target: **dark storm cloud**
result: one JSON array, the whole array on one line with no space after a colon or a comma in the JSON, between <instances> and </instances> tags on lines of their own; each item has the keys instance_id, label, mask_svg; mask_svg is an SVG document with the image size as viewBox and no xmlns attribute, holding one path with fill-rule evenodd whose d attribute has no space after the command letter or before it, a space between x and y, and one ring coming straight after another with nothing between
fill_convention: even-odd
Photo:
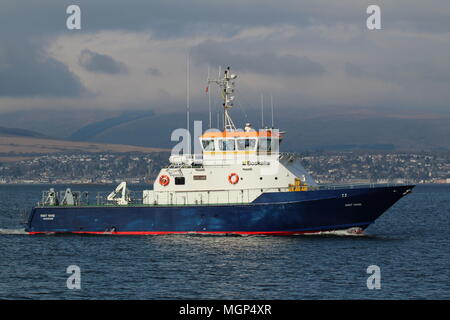
<instances>
[{"instance_id":1,"label":"dark storm cloud","mask_svg":"<svg viewBox=\"0 0 450 320\"><path fill-rule=\"evenodd\" d=\"M392 81L405 85L414 84L421 85L424 80L448 85L448 35L442 33L450 31L450 2L446 0L434 0L427 2L420 0L378 0L376 4L381 7L382 31L366 31L366 7L374 2L370 0L345 0L333 2L326 0L299 1L295 0L233 0L222 2L202 0L179 1L173 0L94 0L51 0L29 1L0 0L0 94L12 96L79 96L84 90L78 78L64 64L44 54L45 45L57 36L65 35L62 45L69 43L71 36L96 34L100 31L125 31L149 33L151 40L158 39L178 38L182 45L173 47L179 52L184 49L183 45L204 38L215 39L192 48L192 57L197 62L214 66L228 64L237 69L265 74L312 76L326 73L327 77L320 77L328 88L338 87L352 77L361 77L359 90L370 93L370 84L366 84L363 78L373 78ZM117 74L125 70L111 56L101 57L92 52L83 66L91 71ZM264 39L264 29L259 35L243 35L251 39L246 43L234 41L235 47L228 46L231 36L240 35L252 28L294 30L292 38ZM426 103L442 105L448 102L448 88L431 86L422 92ZM82 14L82 30L69 31L66 27L66 7L73 4L79 4ZM334 90L313 90L308 91L312 102L335 94ZM345 69L344 78L333 82L333 68L332 63L340 70ZM162 73L169 77L164 65L158 65L158 69L147 73L154 76ZM356 34L353 42L340 41L343 36L351 35L354 30ZM297 52L298 47L302 49L299 54L288 55L281 52ZM35 42L29 49L21 43ZM398 100L404 99L405 93L400 91ZM434 64L428 62L436 57L440 60ZM131 69L134 61L124 61ZM346 66L346 61L358 62ZM333 58L327 57L327 53L333 53ZM118 42L122 35L117 33ZM9 43L17 44L10 48ZM352 55L355 60L346 57Z\"/></svg>"},{"instance_id":2,"label":"dark storm cloud","mask_svg":"<svg viewBox=\"0 0 450 320\"><path fill-rule=\"evenodd\" d=\"M40 1L31 2L1 1L0 18L0 97L79 97L87 92L80 80L65 64L49 56L45 51L53 35L60 33L65 27L65 12L66 6L62 2Z\"/></svg>"},{"instance_id":3,"label":"dark storm cloud","mask_svg":"<svg viewBox=\"0 0 450 320\"><path fill-rule=\"evenodd\" d=\"M10 41L0 48L0 96L9 97L26 97L45 96L68 97L77 97L86 92L78 77L71 72L64 64L42 53L39 47L26 43L14 43Z\"/></svg>"},{"instance_id":4,"label":"dark storm cloud","mask_svg":"<svg viewBox=\"0 0 450 320\"><path fill-rule=\"evenodd\" d=\"M324 66L304 56L284 55L280 55L270 52L243 53L238 50L228 50L226 45L222 45L212 40L208 40L192 48L190 52L195 62L199 64L206 63L214 67L221 65L225 61L237 69L250 72L264 74L279 74L292 76L313 75L319 75L325 72Z\"/></svg>"},{"instance_id":5,"label":"dark storm cloud","mask_svg":"<svg viewBox=\"0 0 450 320\"><path fill-rule=\"evenodd\" d=\"M0 13L0 24L3 30L14 30L15 35L19 34L28 36L32 35L72 33L66 29L66 8L73 4L79 5L81 9L81 32L94 32L105 30L151 31L154 37L162 38L171 37L180 37L196 33L210 34L233 35L244 27L253 26L269 26L275 24L294 23L298 25L308 25L312 20L305 7L303 11L292 10L293 3L281 6L270 1L256 0L218 2L202 0L179 1L171 0L154 0L150 1L134 0L125 1L121 0L84 0L74 1L68 0L58 1L52 0L28 1L20 4L12 0L2 1Z\"/></svg>"},{"instance_id":6,"label":"dark storm cloud","mask_svg":"<svg viewBox=\"0 0 450 320\"><path fill-rule=\"evenodd\" d=\"M194 34L204 34L228 36L233 36L244 28L251 26L270 26L276 24L288 24L292 23L305 26L311 24L312 20L308 13L290 9L294 2L288 5L281 6L271 1L258 0L232 1L221 2L202 0L179 1L173 0L137 1L109 0L98 0L96 1L80 1L80 6L84 15L85 26L89 31L106 30L126 30L137 31L148 30L152 32L153 37L159 38L182 37Z\"/></svg>"},{"instance_id":7,"label":"dark storm cloud","mask_svg":"<svg viewBox=\"0 0 450 320\"><path fill-rule=\"evenodd\" d=\"M97 53L87 49L81 51L78 61L80 65L85 69L91 72L94 72L110 74L125 74L128 72L125 64L121 62L117 61L110 56L102 54Z\"/></svg>"},{"instance_id":8,"label":"dark storm cloud","mask_svg":"<svg viewBox=\"0 0 450 320\"><path fill-rule=\"evenodd\" d=\"M367 5L374 4L371 0L333 2L322 0L306 1L288 0L282 1L260 0L233 0L222 2L202 0L179 1L175 0L154 0L150 1L134 0L85 0L73 1L69 0L57 1L51 0L29 1L18 4L18 1L6 0L1 2L0 23L2 30L14 30L15 35L70 32L66 29L65 24L67 18L66 9L69 5L76 4L81 7L82 17L82 31L95 32L101 30L129 30L133 31L150 30L159 37L180 36L194 33L233 34L245 27L258 26L269 27L275 25L294 25L302 27L313 25L355 24L365 26L366 12ZM446 0L433 0L427 7L422 0L400 0L393 2L389 0L380 0L376 2L381 8L384 27L406 28L426 32L450 32L449 15L450 3Z\"/></svg>"},{"instance_id":9,"label":"dark storm cloud","mask_svg":"<svg viewBox=\"0 0 450 320\"><path fill-rule=\"evenodd\" d=\"M419 81L426 81L440 83L446 83L450 82L450 66L444 65L437 66L430 62L417 62L413 63L407 62L405 63L397 64L363 65L359 65L351 63L346 63L345 68L346 73L351 76L378 79L394 82L402 84L407 84Z\"/></svg>"},{"instance_id":10,"label":"dark storm cloud","mask_svg":"<svg viewBox=\"0 0 450 320\"><path fill-rule=\"evenodd\" d=\"M82 14L82 31L95 32L101 30L126 30L135 31L150 30L156 37L177 37L195 33L232 35L246 27L268 27L276 25L293 25L301 27L316 25L354 24L365 26L366 12L367 5L374 4L371 0L330 2L324 0L306 1L288 0L282 1L260 0L233 0L222 2L202 0L179 1L173 0L154 0L150 1L134 0L85 0L73 1L69 0L57 1L51 0L29 1L18 4L17 1L7 0L2 2L0 13L0 25L3 30L14 30L14 34L28 35L33 34L71 32L66 29L65 23L67 18L66 9L69 5L76 4L80 6ZM432 32L450 31L449 16L449 2L445 0L435 0L428 6L424 6L424 1L400 0L394 2L387 0L380 0L376 2L382 9L383 26L387 27Z\"/></svg>"}]
</instances>

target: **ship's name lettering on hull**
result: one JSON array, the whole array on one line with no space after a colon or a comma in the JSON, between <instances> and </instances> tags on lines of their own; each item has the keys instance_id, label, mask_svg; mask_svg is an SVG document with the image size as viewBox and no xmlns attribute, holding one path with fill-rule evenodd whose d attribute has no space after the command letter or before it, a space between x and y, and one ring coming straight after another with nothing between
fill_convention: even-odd
<instances>
[{"instance_id":1,"label":"ship's name lettering on hull","mask_svg":"<svg viewBox=\"0 0 450 320\"><path fill-rule=\"evenodd\" d=\"M244 165L254 166L263 165L265 166L270 165L270 162L264 161L244 161L243 164Z\"/></svg>"}]
</instances>

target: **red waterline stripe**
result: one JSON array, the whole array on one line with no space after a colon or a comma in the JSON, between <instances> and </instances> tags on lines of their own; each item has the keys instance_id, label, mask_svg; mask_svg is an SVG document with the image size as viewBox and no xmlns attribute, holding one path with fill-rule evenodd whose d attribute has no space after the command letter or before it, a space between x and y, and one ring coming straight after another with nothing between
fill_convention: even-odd
<instances>
[{"instance_id":1,"label":"red waterline stripe","mask_svg":"<svg viewBox=\"0 0 450 320\"><path fill-rule=\"evenodd\" d=\"M316 230L314 231L259 231L255 232L243 231L188 231L181 232L173 231L144 231L114 232L95 232L85 231L63 232L27 232L31 235L36 234L47 234L49 233L54 234L58 233L62 234L66 233L83 234L109 235L155 235L178 234L227 234L250 235L291 235L313 233L317 233L331 230Z\"/></svg>"}]
</instances>

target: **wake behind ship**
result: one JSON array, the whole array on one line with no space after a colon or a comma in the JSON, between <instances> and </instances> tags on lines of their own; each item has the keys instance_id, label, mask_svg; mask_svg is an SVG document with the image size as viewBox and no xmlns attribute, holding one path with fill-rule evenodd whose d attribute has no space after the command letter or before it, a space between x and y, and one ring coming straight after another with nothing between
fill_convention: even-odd
<instances>
[{"instance_id":1,"label":"wake behind ship","mask_svg":"<svg viewBox=\"0 0 450 320\"><path fill-rule=\"evenodd\" d=\"M227 67L222 79L208 81L219 85L223 101L223 131L209 130L199 137L202 153L197 155L171 155L169 166L162 168L155 180L153 190L144 190L139 200L133 198L124 181L109 195L104 203L99 198L97 204L89 204L83 193L67 190L58 194L52 189L43 193L42 201L32 208L27 221L26 232L31 234L50 233L129 234L209 233L214 234L267 234L286 235L341 230L350 230L358 233L365 229L402 197L411 192L413 185L373 185L353 187L347 186L319 186L301 164L299 158L292 154L278 152L278 147L285 134L274 128L265 128L255 131L248 122L243 130L237 130L228 112L232 106L235 76Z\"/></svg>"}]
</instances>

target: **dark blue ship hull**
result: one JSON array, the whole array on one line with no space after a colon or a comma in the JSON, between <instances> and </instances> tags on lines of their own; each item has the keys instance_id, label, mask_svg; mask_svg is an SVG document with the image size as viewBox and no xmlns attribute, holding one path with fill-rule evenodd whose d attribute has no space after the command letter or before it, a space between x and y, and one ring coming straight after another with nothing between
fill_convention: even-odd
<instances>
[{"instance_id":1,"label":"dark blue ship hull","mask_svg":"<svg viewBox=\"0 0 450 320\"><path fill-rule=\"evenodd\" d=\"M36 207L32 209L27 224L26 231L31 234L42 233L148 234L187 233L261 234L299 234L355 228L365 229L390 207L415 186L402 186L362 188L347 188L293 192L264 193L250 204L216 205L166 206L58 206Z\"/></svg>"}]
</instances>

